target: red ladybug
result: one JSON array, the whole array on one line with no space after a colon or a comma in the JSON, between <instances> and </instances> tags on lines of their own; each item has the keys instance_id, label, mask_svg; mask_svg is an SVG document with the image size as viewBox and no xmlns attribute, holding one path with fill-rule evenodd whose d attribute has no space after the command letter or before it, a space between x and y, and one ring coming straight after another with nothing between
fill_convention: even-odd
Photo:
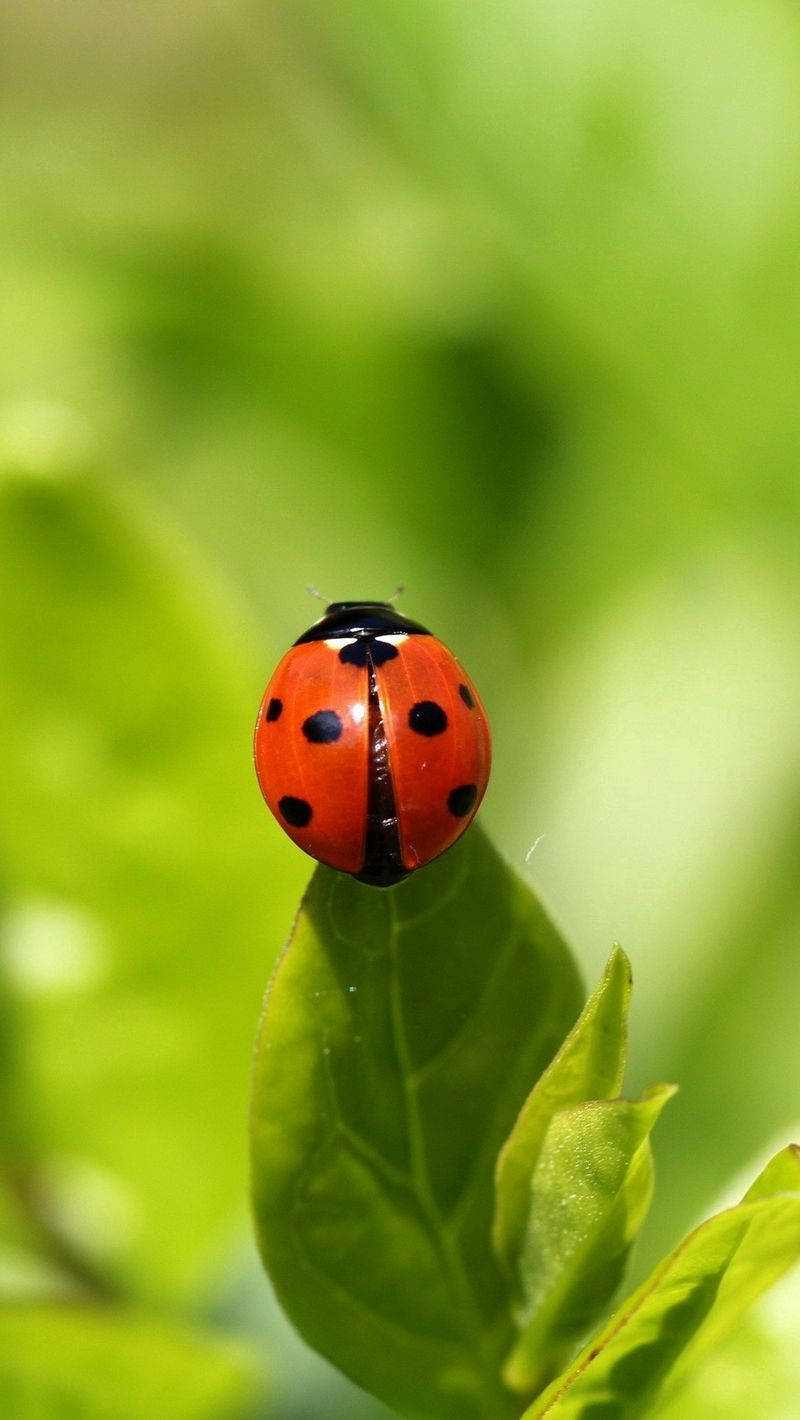
<instances>
[{"instance_id":1,"label":"red ladybug","mask_svg":"<svg viewBox=\"0 0 800 1420\"><path fill-rule=\"evenodd\" d=\"M268 806L293 841L313 857L374 886L391 886L448 849L468 827L484 795L490 771L491 751L488 722L476 690L450 651L424 628L382 602L337 602L297 641L280 662L266 690L256 723L254 752L256 773Z\"/></svg>"}]
</instances>

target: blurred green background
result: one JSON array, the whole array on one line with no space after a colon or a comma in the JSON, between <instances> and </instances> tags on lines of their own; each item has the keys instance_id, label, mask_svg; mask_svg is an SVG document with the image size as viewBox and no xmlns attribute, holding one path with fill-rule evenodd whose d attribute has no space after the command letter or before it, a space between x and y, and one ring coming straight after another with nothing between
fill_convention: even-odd
<instances>
[{"instance_id":1,"label":"blurred green background","mask_svg":"<svg viewBox=\"0 0 800 1420\"><path fill-rule=\"evenodd\" d=\"M405 582L404 608L452 645L479 685L494 724L496 768L482 817L499 845L544 896L592 980L618 939L636 968L632 1088L662 1078L682 1086L656 1137L658 1193L637 1261L638 1274L776 1141L789 1139L798 1116L800 761L800 282L800 18L790 0L678 0L669 6L583 0L319 0L289 4L11 1L3 13L0 172L0 1027L0 1286L15 1305L0 1318L0 1391L6 1415L125 1420L387 1415L305 1351L282 1322L255 1261L245 1200L248 1066L262 992L310 867L268 817L251 774L250 733L260 694L278 656L318 613L306 582L333 598L382 598ZM797 1287L759 1318L755 1355L780 1343Z\"/></svg>"}]
</instances>

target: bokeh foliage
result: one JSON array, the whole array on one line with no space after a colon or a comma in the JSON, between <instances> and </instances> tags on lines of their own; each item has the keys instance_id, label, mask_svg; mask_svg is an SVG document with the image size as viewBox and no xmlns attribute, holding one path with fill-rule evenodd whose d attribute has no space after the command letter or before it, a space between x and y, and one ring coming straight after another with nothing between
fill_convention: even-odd
<instances>
[{"instance_id":1,"label":"bokeh foliage","mask_svg":"<svg viewBox=\"0 0 800 1420\"><path fill-rule=\"evenodd\" d=\"M630 1032L633 1080L678 1079L682 1092L659 1126L656 1199L638 1262L639 1274L796 1115L799 622L800 24L788 0L652 5L571 0L345 3L25 6L15 0L3 10L0 266L1 774L3 1160L13 1162L13 1185L0 1204L10 1285L54 1289L72 1268L145 1310L180 1309L202 1323L273 1338L275 1414L355 1414L358 1401L290 1344L264 1299L247 1238L243 1122L257 1001L308 871L261 810L248 767L250 724L271 663L312 616L305 581L333 596L383 596L405 580L408 607L452 644L478 682L495 725L496 768L483 819L512 861L533 876L594 980L615 938L633 956L639 989Z\"/></svg>"}]
</instances>

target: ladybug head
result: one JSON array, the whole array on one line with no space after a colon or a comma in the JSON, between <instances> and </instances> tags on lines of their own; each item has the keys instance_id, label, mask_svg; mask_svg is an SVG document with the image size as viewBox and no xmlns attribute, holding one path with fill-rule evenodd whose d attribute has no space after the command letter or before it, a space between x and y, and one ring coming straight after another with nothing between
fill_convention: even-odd
<instances>
[{"instance_id":1,"label":"ladybug head","mask_svg":"<svg viewBox=\"0 0 800 1420\"><path fill-rule=\"evenodd\" d=\"M391 603L382 601L348 601L346 602L331 602L326 608L325 616L335 613L359 611L392 610Z\"/></svg>"},{"instance_id":2,"label":"ladybug head","mask_svg":"<svg viewBox=\"0 0 800 1420\"><path fill-rule=\"evenodd\" d=\"M401 615L388 602L372 601L347 601L328 604L325 615L295 641L295 645L317 640L325 640L337 637L371 637L385 635L418 634L431 634L422 626Z\"/></svg>"}]
</instances>

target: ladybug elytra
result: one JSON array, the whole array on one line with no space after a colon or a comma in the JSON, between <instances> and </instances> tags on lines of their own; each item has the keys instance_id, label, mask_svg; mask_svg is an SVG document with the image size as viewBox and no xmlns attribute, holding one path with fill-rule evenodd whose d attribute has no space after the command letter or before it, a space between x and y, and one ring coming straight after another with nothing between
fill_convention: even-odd
<instances>
[{"instance_id":1,"label":"ladybug elytra","mask_svg":"<svg viewBox=\"0 0 800 1420\"><path fill-rule=\"evenodd\" d=\"M294 842L314 858L373 886L392 886L448 849L468 827L484 795L490 771L491 749L488 722L476 690L451 652L424 628L383 602L336 602L294 644L280 662L264 694L256 725L254 752L258 780L269 808Z\"/></svg>"}]
</instances>

